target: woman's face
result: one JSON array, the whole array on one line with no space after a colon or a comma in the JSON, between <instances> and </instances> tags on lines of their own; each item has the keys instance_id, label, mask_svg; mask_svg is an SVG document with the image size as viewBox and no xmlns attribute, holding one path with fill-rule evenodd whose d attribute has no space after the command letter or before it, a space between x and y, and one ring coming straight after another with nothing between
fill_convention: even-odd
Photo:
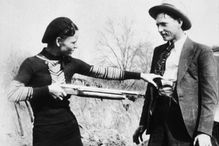
<instances>
[{"instance_id":1,"label":"woman's face","mask_svg":"<svg viewBox=\"0 0 219 146\"><path fill-rule=\"evenodd\" d=\"M75 36L69 36L64 39L61 40L60 45L60 51L63 56L69 56L73 53L75 49L77 49L78 32L79 31L76 31L74 35Z\"/></svg>"}]
</instances>

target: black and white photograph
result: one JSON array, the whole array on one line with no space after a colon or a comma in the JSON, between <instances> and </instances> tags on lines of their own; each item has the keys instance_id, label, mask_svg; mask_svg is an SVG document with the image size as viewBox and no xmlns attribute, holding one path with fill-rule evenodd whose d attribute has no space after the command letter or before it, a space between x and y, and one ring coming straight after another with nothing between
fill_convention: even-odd
<instances>
[{"instance_id":1,"label":"black and white photograph","mask_svg":"<svg viewBox=\"0 0 219 146\"><path fill-rule=\"evenodd\" d=\"M83 0L0 0L0 41L1 45L0 56L0 146L219 146L219 0L213 0Z\"/></svg>"}]
</instances>

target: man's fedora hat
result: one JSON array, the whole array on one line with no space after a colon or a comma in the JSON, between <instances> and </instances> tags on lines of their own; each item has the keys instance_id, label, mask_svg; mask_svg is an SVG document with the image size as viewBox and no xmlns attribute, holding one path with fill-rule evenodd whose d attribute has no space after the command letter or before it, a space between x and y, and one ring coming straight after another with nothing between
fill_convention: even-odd
<instances>
[{"instance_id":1,"label":"man's fedora hat","mask_svg":"<svg viewBox=\"0 0 219 146\"><path fill-rule=\"evenodd\" d=\"M176 0L172 1L168 0L170 1L165 0L167 1L164 1L159 5L153 7L149 9L149 13L152 18L156 19L157 15L162 12L171 14L182 19L183 22L182 27L183 30L187 30L191 28L192 25L191 22L186 13L185 7L180 3L178 2L177 4Z\"/></svg>"}]
</instances>

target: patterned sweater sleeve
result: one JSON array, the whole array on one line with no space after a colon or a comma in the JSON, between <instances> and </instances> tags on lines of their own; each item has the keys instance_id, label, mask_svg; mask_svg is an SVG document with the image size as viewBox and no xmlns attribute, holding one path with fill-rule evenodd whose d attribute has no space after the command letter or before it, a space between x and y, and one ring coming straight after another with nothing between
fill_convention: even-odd
<instances>
[{"instance_id":1,"label":"patterned sweater sleeve","mask_svg":"<svg viewBox=\"0 0 219 146\"><path fill-rule=\"evenodd\" d=\"M120 69L113 67L105 67L95 66L91 66L90 72L91 74L91 76L98 78L113 80L117 80L134 79L140 79L140 73L137 73L128 71L124 71Z\"/></svg>"},{"instance_id":2,"label":"patterned sweater sleeve","mask_svg":"<svg viewBox=\"0 0 219 146\"><path fill-rule=\"evenodd\" d=\"M79 72L77 73L84 75L90 76L92 77L105 79L112 80L117 80L134 79L140 79L140 73L134 72L126 71L113 67L105 67L90 65L80 60L78 60L78 65L79 63L78 69L79 67Z\"/></svg>"},{"instance_id":3,"label":"patterned sweater sleeve","mask_svg":"<svg viewBox=\"0 0 219 146\"><path fill-rule=\"evenodd\" d=\"M21 65L19 69L18 73L14 79L11 83L8 89L8 93L7 93L9 101L11 101L15 102L27 100L43 97L45 97L44 95L48 94L49 93L48 88L48 86L38 87L34 87L28 86L28 82L29 83L31 79L33 74L32 66L30 59L26 59Z\"/></svg>"}]
</instances>

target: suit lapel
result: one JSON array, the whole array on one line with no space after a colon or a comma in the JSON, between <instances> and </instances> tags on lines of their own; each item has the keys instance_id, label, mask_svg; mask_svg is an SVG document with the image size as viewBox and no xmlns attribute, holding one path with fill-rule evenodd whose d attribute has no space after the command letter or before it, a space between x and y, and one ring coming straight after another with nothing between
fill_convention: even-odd
<instances>
[{"instance_id":1,"label":"suit lapel","mask_svg":"<svg viewBox=\"0 0 219 146\"><path fill-rule=\"evenodd\" d=\"M178 69L177 80L178 84L180 82L182 78L185 74L189 66L192 61L192 59L195 54L195 49L193 45L193 42L188 38L187 38L183 46L182 51L180 57Z\"/></svg>"}]
</instances>

